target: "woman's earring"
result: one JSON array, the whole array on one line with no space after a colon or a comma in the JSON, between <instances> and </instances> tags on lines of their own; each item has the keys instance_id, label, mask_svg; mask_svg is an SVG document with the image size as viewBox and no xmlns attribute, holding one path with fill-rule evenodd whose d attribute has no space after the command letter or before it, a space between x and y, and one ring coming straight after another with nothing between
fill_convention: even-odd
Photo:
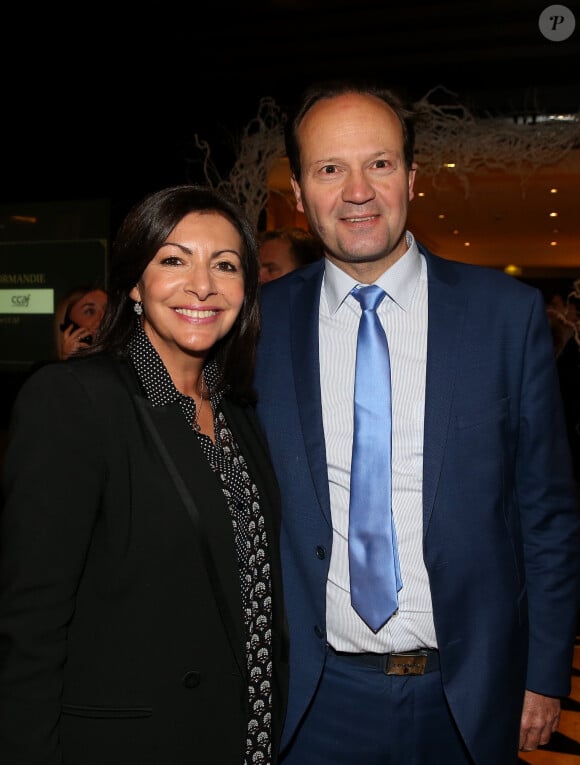
<instances>
[{"instance_id":1,"label":"woman's earring","mask_svg":"<svg viewBox=\"0 0 580 765\"><path fill-rule=\"evenodd\" d=\"M134 303L133 309L135 313L137 316L141 316L143 312L143 309L142 302L140 301Z\"/></svg>"}]
</instances>

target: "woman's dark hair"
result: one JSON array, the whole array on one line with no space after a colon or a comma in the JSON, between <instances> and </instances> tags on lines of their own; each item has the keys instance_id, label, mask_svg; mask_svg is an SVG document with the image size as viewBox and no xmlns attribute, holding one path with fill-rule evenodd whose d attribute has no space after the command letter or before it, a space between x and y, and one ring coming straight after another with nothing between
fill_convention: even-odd
<instances>
[{"instance_id":1,"label":"woman's dark hair","mask_svg":"<svg viewBox=\"0 0 580 765\"><path fill-rule=\"evenodd\" d=\"M241 262L244 275L244 301L240 312L231 330L212 350L210 358L217 360L221 374L220 387L229 386L231 396L242 401L253 401L252 381L260 317L258 298L259 269L257 244L252 225L238 205L211 187L196 185L180 185L163 189L147 196L131 209L121 224L112 247L110 267L107 308L96 339L89 353L107 352L117 356L127 355L129 341L135 329L134 301L128 295L139 282L145 269L180 221L190 213L215 213L223 215L238 231L242 241Z\"/></svg>"},{"instance_id":2,"label":"woman's dark hair","mask_svg":"<svg viewBox=\"0 0 580 765\"><path fill-rule=\"evenodd\" d=\"M412 167L414 157L415 131L414 112L405 105L400 97L391 90L366 80L328 80L310 85L302 94L299 100L291 111L285 125L285 136L286 152L289 162L291 171L296 180L300 183L301 177L300 147L298 136L298 130L303 119L310 109L320 100L333 98L350 93L354 93L373 96L385 102L394 112L400 121L403 137L403 151L405 163L409 171Z\"/></svg>"}]
</instances>

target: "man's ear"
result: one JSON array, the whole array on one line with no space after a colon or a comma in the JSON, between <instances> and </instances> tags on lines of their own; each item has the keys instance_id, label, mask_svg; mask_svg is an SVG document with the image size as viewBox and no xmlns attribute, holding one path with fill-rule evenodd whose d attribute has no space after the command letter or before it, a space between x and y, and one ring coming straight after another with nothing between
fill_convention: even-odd
<instances>
[{"instance_id":1,"label":"man's ear","mask_svg":"<svg viewBox=\"0 0 580 765\"><path fill-rule=\"evenodd\" d=\"M292 175L290 181L293 192L295 196L297 208L298 211L304 213L304 207L302 203L302 196L300 186L296 179L294 175Z\"/></svg>"}]
</instances>

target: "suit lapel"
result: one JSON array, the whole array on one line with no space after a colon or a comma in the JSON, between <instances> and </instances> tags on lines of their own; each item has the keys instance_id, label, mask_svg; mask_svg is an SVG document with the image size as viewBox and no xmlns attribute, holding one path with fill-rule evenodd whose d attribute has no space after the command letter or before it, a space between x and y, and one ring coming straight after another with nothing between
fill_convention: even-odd
<instances>
[{"instance_id":1,"label":"suit lapel","mask_svg":"<svg viewBox=\"0 0 580 765\"><path fill-rule=\"evenodd\" d=\"M292 361L300 421L309 465L318 500L328 522L331 523L330 502L327 475L326 455L322 414L319 354L319 312L320 294L324 270L322 265L316 268L308 269L302 281L295 284L290 298L292 322L291 329L291 345Z\"/></svg>"},{"instance_id":2,"label":"suit lapel","mask_svg":"<svg viewBox=\"0 0 580 765\"><path fill-rule=\"evenodd\" d=\"M423 490L424 529L427 530L433 509L449 425L451 405L453 400L459 355L459 345L462 332L467 296L446 280L444 264L429 253L425 253L427 258L428 276L428 331L424 435Z\"/></svg>"},{"instance_id":3,"label":"suit lapel","mask_svg":"<svg viewBox=\"0 0 580 765\"><path fill-rule=\"evenodd\" d=\"M193 433L187 427L178 404L167 407L152 407L149 401L140 396L133 396L136 406L142 417L145 426L152 438L194 526L218 608L234 654L242 672L247 673L242 647L245 641L240 604L239 578L234 547L231 521L219 483L201 450ZM216 507L223 508L223 512L216 512Z\"/></svg>"}]
</instances>

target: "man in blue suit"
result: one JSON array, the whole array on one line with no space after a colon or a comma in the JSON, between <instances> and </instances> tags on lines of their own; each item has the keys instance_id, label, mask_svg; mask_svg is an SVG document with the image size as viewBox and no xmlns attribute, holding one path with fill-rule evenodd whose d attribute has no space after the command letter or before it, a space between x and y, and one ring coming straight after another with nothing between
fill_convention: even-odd
<instances>
[{"instance_id":1,"label":"man in blue suit","mask_svg":"<svg viewBox=\"0 0 580 765\"><path fill-rule=\"evenodd\" d=\"M282 748L283 765L514 765L520 749L528 752L548 742L559 723L560 699L569 692L580 583L580 523L549 328L540 291L493 270L446 260L428 252L406 227L415 176L412 116L388 90L350 83L330 83L309 89L287 127L287 150L297 205L324 246L325 258L262 287L263 326L257 361L258 412L267 435L283 497L282 553L291 638L290 695ZM350 292L359 285L378 284L387 294L377 312L389 342L392 392L392 506L402 581L395 613L378 630L368 627L350 603L348 536L354 373L360 306Z\"/></svg>"}]
</instances>

